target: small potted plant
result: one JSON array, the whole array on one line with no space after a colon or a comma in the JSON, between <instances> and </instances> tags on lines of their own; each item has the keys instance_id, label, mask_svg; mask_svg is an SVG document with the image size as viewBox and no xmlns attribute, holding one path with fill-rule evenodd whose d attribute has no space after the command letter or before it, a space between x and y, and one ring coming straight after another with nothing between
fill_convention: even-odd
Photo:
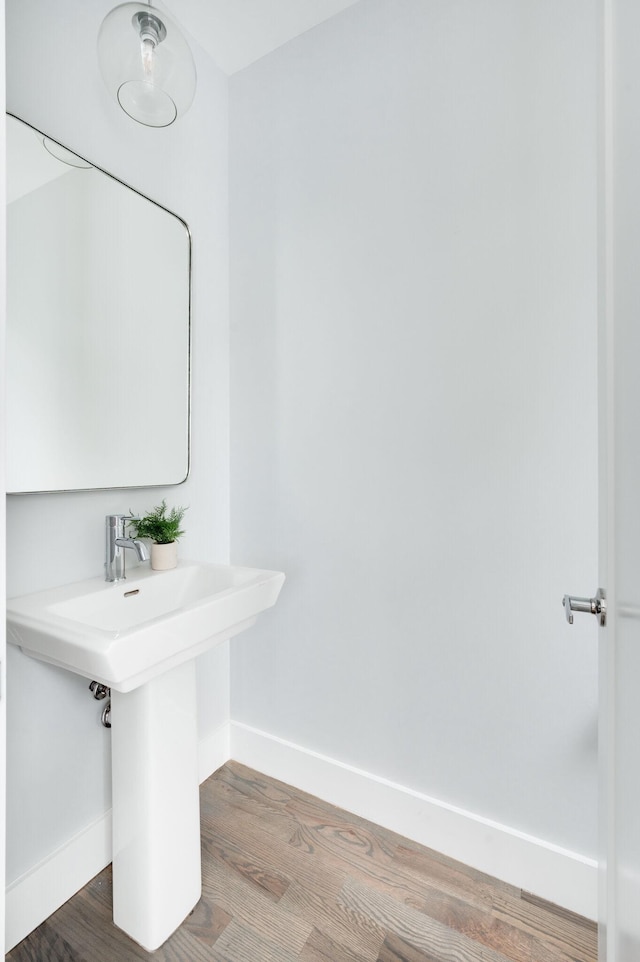
<instances>
[{"instance_id":1,"label":"small potted plant","mask_svg":"<svg viewBox=\"0 0 640 962\"><path fill-rule=\"evenodd\" d=\"M161 503L140 519L132 520L131 524L135 531L134 537L151 539L152 543L151 548L151 567L155 570L166 570L177 566L177 542L184 532L180 527L182 520L187 509L183 507L173 507L169 512L165 498Z\"/></svg>"}]
</instances>

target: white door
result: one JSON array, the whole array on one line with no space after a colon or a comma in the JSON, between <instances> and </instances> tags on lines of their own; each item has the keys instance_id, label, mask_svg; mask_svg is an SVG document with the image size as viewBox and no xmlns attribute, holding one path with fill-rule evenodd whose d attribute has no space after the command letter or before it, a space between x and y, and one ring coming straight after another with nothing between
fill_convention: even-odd
<instances>
[{"instance_id":1,"label":"white door","mask_svg":"<svg viewBox=\"0 0 640 962\"><path fill-rule=\"evenodd\" d=\"M5 681L6 651L5 624L5 543L4 496L0 513L0 877L4 891L5 865L5 786L6 764L5 736L6 724L6 685ZM5 173L5 126L4 119L0 125L0 290L0 363L0 370L4 370L5 307L4 296L6 289L6 278L5 274L6 254L5 240L6 234ZM0 106L3 117L5 112L5 0L0 0ZM4 489L4 405L0 402L0 488ZM4 898L0 898L0 946L4 951L5 935Z\"/></svg>"},{"instance_id":2,"label":"white door","mask_svg":"<svg viewBox=\"0 0 640 962\"><path fill-rule=\"evenodd\" d=\"M600 149L601 153L600 206L600 393L601 493L600 582L607 594L607 626L600 630L600 791L601 811L600 962L637 962L640 958L640 2L636 0L600 0L600 35L602 46Z\"/></svg>"}]
</instances>

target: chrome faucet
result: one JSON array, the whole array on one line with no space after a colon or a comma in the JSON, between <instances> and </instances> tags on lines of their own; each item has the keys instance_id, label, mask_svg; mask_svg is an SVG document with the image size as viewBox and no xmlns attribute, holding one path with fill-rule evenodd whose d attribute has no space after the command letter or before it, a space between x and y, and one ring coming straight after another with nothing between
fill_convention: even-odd
<instances>
[{"instance_id":1,"label":"chrome faucet","mask_svg":"<svg viewBox=\"0 0 640 962\"><path fill-rule=\"evenodd\" d=\"M139 560L144 562L150 558L146 545L140 540L125 537L125 526L128 521L136 520L130 515L115 514L117 515L107 515L105 520L106 542L105 581L110 582L117 582L126 579L125 568L125 549L130 548L134 550Z\"/></svg>"}]
</instances>

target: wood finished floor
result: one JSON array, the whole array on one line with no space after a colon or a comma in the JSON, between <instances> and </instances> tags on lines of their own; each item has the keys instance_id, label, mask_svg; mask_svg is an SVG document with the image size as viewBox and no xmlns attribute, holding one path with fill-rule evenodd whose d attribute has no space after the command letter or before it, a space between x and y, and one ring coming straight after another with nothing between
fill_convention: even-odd
<instances>
[{"instance_id":1,"label":"wood finished floor","mask_svg":"<svg viewBox=\"0 0 640 962\"><path fill-rule=\"evenodd\" d=\"M153 958L162 962L508 962L595 962L597 953L595 925L346 812L231 761L201 786L203 897L178 931L153 955L146 952L111 924L111 867L99 875L7 955L9 962L123 962Z\"/></svg>"}]
</instances>

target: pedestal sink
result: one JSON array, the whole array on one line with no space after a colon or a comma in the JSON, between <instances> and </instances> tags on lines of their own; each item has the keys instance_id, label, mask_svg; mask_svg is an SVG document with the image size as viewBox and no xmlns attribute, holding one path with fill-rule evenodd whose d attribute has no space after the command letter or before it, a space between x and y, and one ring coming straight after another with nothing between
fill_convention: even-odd
<instances>
[{"instance_id":1,"label":"pedestal sink","mask_svg":"<svg viewBox=\"0 0 640 962\"><path fill-rule=\"evenodd\" d=\"M139 568L124 581L109 584L97 578L7 600L7 640L31 656L111 687L113 802L113 921L149 952L158 948L181 923L200 897L201 887L195 671L195 656L251 626L259 613L275 604L284 580L283 573L242 567L182 562L175 570L160 572Z\"/></svg>"}]
</instances>

